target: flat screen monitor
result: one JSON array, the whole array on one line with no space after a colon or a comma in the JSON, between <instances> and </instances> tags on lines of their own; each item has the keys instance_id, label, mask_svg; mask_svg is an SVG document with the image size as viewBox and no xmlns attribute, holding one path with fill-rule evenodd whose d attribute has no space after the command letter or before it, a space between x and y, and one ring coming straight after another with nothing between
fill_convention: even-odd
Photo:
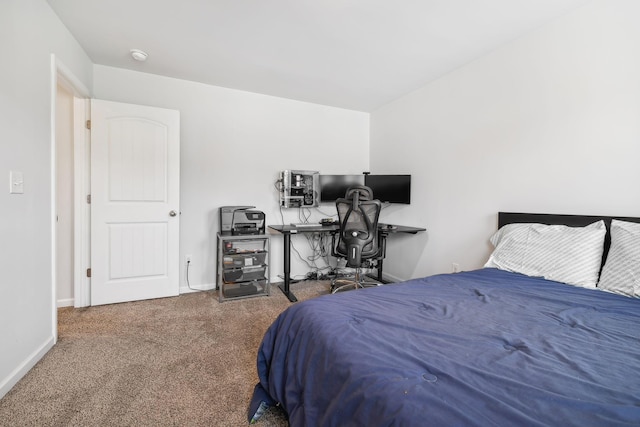
<instances>
[{"instance_id":1,"label":"flat screen monitor","mask_svg":"<svg viewBox=\"0 0 640 427\"><path fill-rule=\"evenodd\" d=\"M374 198L383 202L403 204L410 204L411 186L411 175L365 175L365 185L372 189Z\"/></svg>"},{"instance_id":2,"label":"flat screen monitor","mask_svg":"<svg viewBox=\"0 0 640 427\"><path fill-rule=\"evenodd\" d=\"M365 175L320 175L320 200L323 202L331 202L336 200L345 196L346 190L353 185L365 185Z\"/></svg>"}]
</instances>

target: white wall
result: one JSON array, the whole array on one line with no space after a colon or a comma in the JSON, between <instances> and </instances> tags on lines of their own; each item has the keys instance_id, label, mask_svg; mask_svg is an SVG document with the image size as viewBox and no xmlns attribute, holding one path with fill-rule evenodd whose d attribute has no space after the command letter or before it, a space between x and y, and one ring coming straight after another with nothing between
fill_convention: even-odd
<instances>
[{"instance_id":1,"label":"white wall","mask_svg":"<svg viewBox=\"0 0 640 427\"><path fill-rule=\"evenodd\" d=\"M387 270L396 277L407 278L451 271L452 262L459 262L463 270L481 267L490 253L489 236L495 231L498 211L640 216L640 199L637 188L640 181L640 33L640 3L632 0L601 0L590 4L372 113L371 118L371 169L381 174L385 170L403 170L413 174L413 202L410 207L397 209L393 218L408 224L426 226L429 233L419 238L389 241Z\"/></svg>"},{"instance_id":2,"label":"white wall","mask_svg":"<svg viewBox=\"0 0 640 427\"><path fill-rule=\"evenodd\" d=\"M215 235L218 230L218 207L228 205L252 205L265 212L268 224L282 223L278 206L278 195L274 187L279 171L286 169L318 170L323 173L360 173L369 167L369 114L290 100L132 71L96 65L94 69L94 94L95 98L175 109L181 112L181 287L185 287L184 256L191 253L190 282L193 287L214 285L215 279ZM282 273L282 237L275 234L272 243L272 277ZM303 255L310 254L306 240L300 236L292 240ZM284 209L284 222L298 222L298 209ZM292 262L292 275L305 274L309 269L294 258ZM320 220L324 215L313 209L312 216ZM323 210L335 213L335 209L327 205Z\"/></svg>"},{"instance_id":3,"label":"white wall","mask_svg":"<svg viewBox=\"0 0 640 427\"><path fill-rule=\"evenodd\" d=\"M0 194L0 273L0 371L0 397L5 394L54 342L55 324L52 253L52 204L51 93L51 56L52 52L87 87L91 86L92 67L89 59L44 0L5 0L0 3L0 49L4 61L0 69ZM11 195L8 190L9 173L12 169L24 173L24 195Z\"/></svg>"}]
</instances>

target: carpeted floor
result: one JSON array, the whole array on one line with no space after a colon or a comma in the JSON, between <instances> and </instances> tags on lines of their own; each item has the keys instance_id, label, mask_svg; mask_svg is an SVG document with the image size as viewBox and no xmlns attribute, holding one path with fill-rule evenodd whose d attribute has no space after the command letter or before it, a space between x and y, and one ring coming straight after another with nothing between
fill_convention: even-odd
<instances>
[{"instance_id":1,"label":"carpeted floor","mask_svg":"<svg viewBox=\"0 0 640 427\"><path fill-rule=\"evenodd\" d=\"M257 378L256 367L256 352L265 331L278 314L292 304L274 285L270 296L230 301L219 303L215 292L201 292L170 298L77 309L67 308L59 309L59 339L57 344L0 402L0 426L247 426L247 407ZM301 282L291 286L300 301L329 293L329 282ZM271 410L259 421L258 426L288 426L285 417L277 410Z\"/></svg>"}]
</instances>

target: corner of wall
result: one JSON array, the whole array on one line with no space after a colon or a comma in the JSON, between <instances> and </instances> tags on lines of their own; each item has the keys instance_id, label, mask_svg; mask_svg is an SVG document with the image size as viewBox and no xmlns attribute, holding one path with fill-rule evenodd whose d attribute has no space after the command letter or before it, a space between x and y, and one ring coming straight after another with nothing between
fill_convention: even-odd
<instances>
[{"instance_id":1,"label":"corner of wall","mask_svg":"<svg viewBox=\"0 0 640 427\"><path fill-rule=\"evenodd\" d=\"M41 344L38 349L31 354L21 363L5 378L0 381L0 399L6 395L35 365L54 345L55 341L53 336L50 336L46 341Z\"/></svg>"}]
</instances>

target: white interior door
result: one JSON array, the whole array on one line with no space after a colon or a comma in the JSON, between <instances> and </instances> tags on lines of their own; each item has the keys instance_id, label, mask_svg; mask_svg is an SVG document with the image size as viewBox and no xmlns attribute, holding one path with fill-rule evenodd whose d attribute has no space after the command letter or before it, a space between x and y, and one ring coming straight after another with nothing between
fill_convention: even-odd
<instances>
[{"instance_id":1,"label":"white interior door","mask_svg":"<svg viewBox=\"0 0 640 427\"><path fill-rule=\"evenodd\" d=\"M97 305L179 295L179 111L98 100L92 100L91 105L91 305Z\"/></svg>"}]
</instances>

